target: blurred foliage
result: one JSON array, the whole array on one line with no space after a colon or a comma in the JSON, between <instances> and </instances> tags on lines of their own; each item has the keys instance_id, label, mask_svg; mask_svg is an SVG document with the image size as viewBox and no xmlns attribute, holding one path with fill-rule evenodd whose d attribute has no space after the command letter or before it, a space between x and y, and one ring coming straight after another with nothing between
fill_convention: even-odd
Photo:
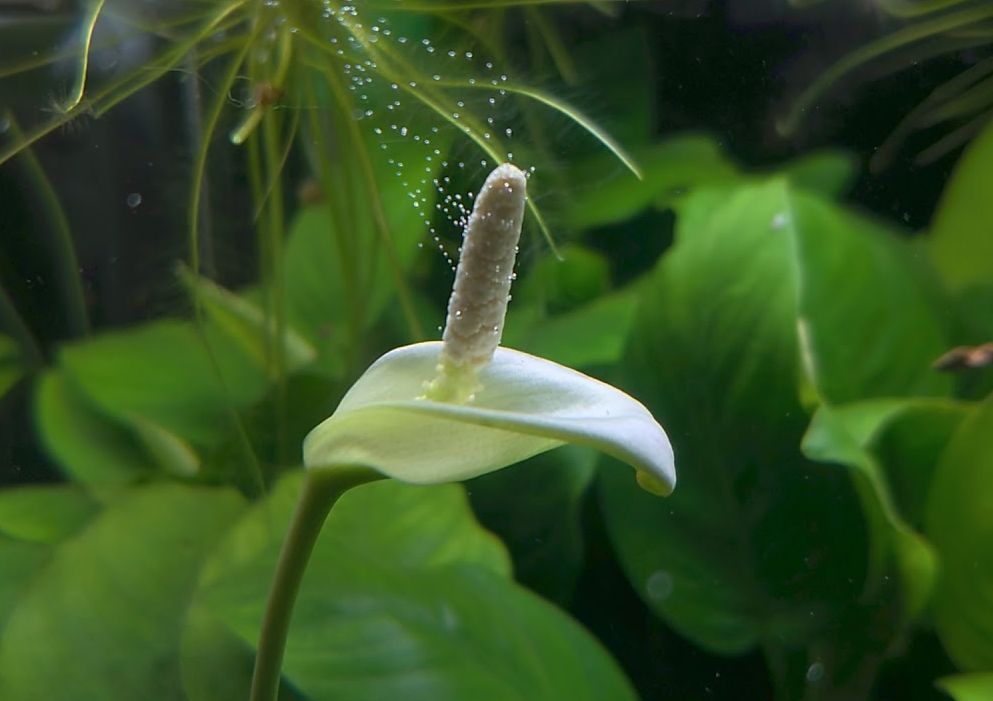
<instances>
[{"instance_id":1,"label":"blurred foliage","mask_svg":"<svg viewBox=\"0 0 993 701\"><path fill-rule=\"evenodd\" d=\"M785 134L795 134L806 117L829 92L866 69L876 66L875 73L901 70L930 58L973 49L985 49L993 44L993 7L985 0L873 0L871 7L896 20L896 28L845 55L810 82L793 101L777 126ZM877 172L891 165L897 153L915 133L938 129L943 134L915 156L915 164L929 164L959 149L989 124L993 115L993 57L981 55L967 68L935 89L921 102L907 113L871 159L871 168ZM830 0L789 0L797 9L826 3Z\"/></svg>"},{"instance_id":2,"label":"blurred foliage","mask_svg":"<svg viewBox=\"0 0 993 701\"><path fill-rule=\"evenodd\" d=\"M31 426L61 480L0 490L0 699L244 699L261 609L299 480L299 443L371 360L388 347L435 334L443 306L459 204L488 159L535 163L532 240L540 241L544 213L569 240L525 250L503 343L623 383L666 425L676 449L679 484L668 500L649 496L582 449L562 449L460 487L419 488L383 482L351 492L332 513L304 584L285 661L286 699L596 699L673 698L680 679L642 678L635 654L657 654L650 627L611 632L626 643L609 651L579 625L634 611L672 632L664 654L688 650L700 661L752 653L777 701L901 698L890 668L922 698L993 699L993 537L989 496L993 491L993 379L987 367L941 375L931 364L949 348L993 341L993 275L987 192L993 172L993 128L987 126L960 160L929 231L914 238L842 201L861 164L848 153L822 150L758 170L736 162L716 138L700 132L653 137L649 70L618 73L620 47L644 48L639 28L609 31L568 53L556 28L563 15L533 2L378 2L329 14L306 2L129 4L111 1L88 3L74 25L94 48L119 40L90 30L112 15L122 35L150 37L160 52L138 69L80 72L79 99L46 113L18 108L0 158L25 165L21 182L44 200L57 195L29 151L49 132L88 114L101 114L155 80L191 64L211 81L214 100L198 113L187 206L188 248L177 276L189 302L161 318L115 330L90 326L73 280L61 283L70 341L38 339L13 294L0 294L0 394L32 396ZM204 184L232 132L242 153L259 265L254 284L235 293L220 285L209 233L218 219ZM554 92L500 77L523 62L563 91L571 84L616 102L601 118L631 154ZM881 4L931 34L960 13L989 13L985 3L935 2ZM71 223L60 210L38 223L57 268L72 276ZM628 585L595 592L597 617L589 613L589 553L607 547ZM5 45L23 59L4 70L17 80L65 59L79 70L79 43L36 58L21 43ZM659 257L624 260L623 236L651 243ZM948 655L923 657L916 643L934 636ZM612 3L591 3L589 15L601 24ZM300 206L288 193L306 179ZM419 243L445 251L421 256Z\"/></svg>"}]
</instances>

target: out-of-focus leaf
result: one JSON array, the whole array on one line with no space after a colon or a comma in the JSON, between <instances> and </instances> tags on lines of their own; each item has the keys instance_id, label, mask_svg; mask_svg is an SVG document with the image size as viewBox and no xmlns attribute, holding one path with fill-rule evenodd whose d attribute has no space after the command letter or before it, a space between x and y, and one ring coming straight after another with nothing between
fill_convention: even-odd
<instances>
[{"instance_id":1,"label":"out-of-focus leaf","mask_svg":"<svg viewBox=\"0 0 993 701\"><path fill-rule=\"evenodd\" d=\"M669 427L681 459L680 482L672 497L664 501L645 498L606 469L600 474L606 521L627 576L648 604L677 630L709 649L730 653L745 651L769 635L782 643L807 638L830 620L838 606L854 597L862 577L862 535L858 526L858 508L845 478L804 461L797 448L807 420L797 398L798 355L795 220L778 218L796 194L781 181L764 185L703 191L689 197L679 208L676 244L642 288L641 307L624 365L632 388Z\"/></svg>"},{"instance_id":2,"label":"out-of-focus leaf","mask_svg":"<svg viewBox=\"0 0 993 701\"><path fill-rule=\"evenodd\" d=\"M459 487L418 488L385 482L349 493L348 497L338 502L322 535L323 553L337 561L341 557L366 558L396 566L415 569L468 561L506 576L509 572L509 561L500 543L474 523L463 493ZM191 700L244 699L247 694L254 658L254 640L243 640L198 597L182 644L184 688ZM281 480L271 494L233 529L208 564L201 579L209 584L244 566L246 560L272 556L295 503L300 474ZM272 578L272 570L258 569L259 581L251 585L261 591ZM280 699L291 696L285 684Z\"/></svg>"},{"instance_id":3,"label":"out-of-focus leaf","mask_svg":"<svg viewBox=\"0 0 993 701\"><path fill-rule=\"evenodd\" d=\"M35 389L35 423L44 447L69 477L83 483L99 485L118 484L132 482L135 478L150 472L153 463L134 434L119 423L107 418L73 387L60 370L49 370L42 376Z\"/></svg>"},{"instance_id":4,"label":"out-of-focus leaf","mask_svg":"<svg viewBox=\"0 0 993 701\"><path fill-rule=\"evenodd\" d=\"M993 673L975 673L946 677L937 681L937 685L946 692L956 701L990 701L993 697Z\"/></svg>"},{"instance_id":5,"label":"out-of-focus leaf","mask_svg":"<svg viewBox=\"0 0 993 701\"><path fill-rule=\"evenodd\" d=\"M875 587L882 581L888 568L895 565L904 584L903 605L909 616L915 616L922 611L931 593L937 569L935 554L929 544L905 519L890 489L887 470L874 451L875 443L890 427L909 415L941 416L950 415L960 419L966 408L944 400L876 400L841 406L822 405L815 414L801 446L810 459L844 465L852 470L853 479L864 505L864 513L873 535L870 546L870 586ZM927 453L935 462L954 424L946 421L942 423L948 434L936 436L936 443ZM935 463L927 467L928 474L911 476L927 483L935 468ZM889 474L898 473L903 465L891 465Z\"/></svg>"},{"instance_id":6,"label":"out-of-focus leaf","mask_svg":"<svg viewBox=\"0 0 993 701\"><path fill-rule=\"evenodd\" d=\"M224 530L243 509L243 500L231 491L168 485L119 491L83 531L59 544L46 563L24 587L0 637L0 699L106 699L125 700L181 698L178 646L184 620L202 560Z\"/></svg>"},{"instance_id":7,"label":"out-of-focus leaf","mask_svg":"<svg viewBox=\"0 0 993 701\"><path fill-rule=\"evenodd\" d=\"M589 636L556 610L507 581L498 545L474 524L459 486L416 488L383 481L351 491L336 505L317 543L297 603L283 669L290 684L314 701L339 698L393 699L399 694L412 701L443 701L447 699L634 699L632 691L615 665ZM292 507L295 480L277 490L272 498L249 514L234 531L205 572L201 594L204 605L247 644L254 645L282 531ZM396 512L403 516L406 504L421 503L399 529L389 523ZM458 514L454 522L447 516L435 518L436 513ZM364 533L353 530L361 522Z\"/></svg>"},{"instance_id":8,"label":"out-of-focus leaf","mask_svg":"<svg viewBox=\"0 0 993 701\"><path fill-rule=\"evenodd\" d=\"M933 604L933 616L936 629L948 654L962 670L987 671L993 668L993 525L993 511L990 500L993 490L993 398L988 398L963 421L944 454L934 478L927 507L926 530L940 557L941 569Z\"/></svg>"},{"instance_id":9,"label":"out-of-focus leaf","mask_svg":"<svg viewBox=\"0 0 993 701\"><path fill-rule=\"evenodd\" d=\"M780 168L778 172L798 188L811 191L832 197L839 197L847 192L854 183L858 170L858 161L856 157L846 152L838 151L821 151L806 155Z\"/></svg>"},{"instance_id":10,"label":"out-of-focus leaf","mask_svg":"<svg viewBox=\"0 0 993 701\"><path fill-rule=\"evenodd\" d=\"M78 487L19 487L0 491L0 632L4 627L7 617L26 587L49 558L55 545L79 530L97 510L97 504Z\"/></svg>"},{"instance_id":11,"label":"out-of-focus leaf","mask_svg":"<svg viewBox=\"0 0 993 701\"><path fill-rule=\"evenodd\" d=\"M926 279L904 241L873 222L817 198L796 191L787 196L771 223L773 230L781 231L793 240L798 270L796 288L799 301L798 318L805 368L825 400L842 403L872 397L921 395L942 396L952 390L949 378L933 371L930 364L946 349L948 334Z\"/></svg>"},{"instance_id":12,"label":"out-of-focus leaf","mask_svg":"<svg viewBox=\"0 0 993 701\"><path fill-rule=\"evenodd\" d=\"M566 446L506 469L476 479L469 483L468 488L475 512L484 526L492 530L507 544L513 558L516 580L542 595L565 604L571 597L583 559L583 536L580 522L582 505L594 474L595 454L589 450Z\"/></svg>"},{"instance_id":13,"label":"out-of-focus leaf","mask_svg":"<svg viewBox=\"0 0 993 701\"><path fill-rule=\"evenodd\" d=\"M275 379L275 368L269 357L276 337L275 320L272 316L267 317L261 308L244 298L240 297L205 278L196 276L183 267L180 271L181 277L197 301L201 302L208 317L218 331L239 345L243 351L252 357L260 368L265 368L271 379ZM283 331L283 351L288 368L299 368L313 361L316 355L314 348L299 334L290 327Z\"/></svg>"},{"instance_id":14,"label":"out-of-focus leaf","mask_svg":"<svg viewBox=\"0 0 993 701\"><path fill-rule=\"evenodd\" d=\"M874 451L884 469L886 480L904 519L916 529L923 531L925 518L926 504L935 472L945 449L962 420L969 414L973 405L965 402L926 399L908 401L906 408L885 425L874 440Z\"/></svg>"},{"instance_id":15,"label":"out-of-focus leaf","mask_svg":"<svg viewBox=\"0 0 993 701\"><path fill-rule=\"evenodd\" d=\"M631 391L644 399L668 429L681 463L679 487L668 501L647 500L608 470L601 475L606 519L628 577L650 606L680 632L710 649L738 653L760 643L782 646L849 635L853 659L871 642L857 626L859 593L879 591L878 569L867 570L866 539L887 552L906 539L889 535L894 524L880 514L880 496L872 489L863 490L861 507L844 474L807 462L798 450L808 417L798 397L807 390L817 399L831 402L945 392L949 384L930 370L931 353L944 343L926 289L901 242L879 227L783 180L696 191L677 205L677 241L644 288L626 367ZM915 596L915 584L896 576L904 596ZM840 672L826 671L831 683L846 684ZM915 546L907 557L908 568L922 552Z\"/></svg>"},{"instance_id":16,"label":"out-of-focus leaf","mask_svg":"<svg viewBox=\"0 0 993 701\"><path fill-rule=\"evenodd\" d=\"M642 168L643 176L640 180L605 154L596 155L588 161L577 165L572 172L573 187L565 215L569 226L582 229L623 221L652 205L665 206L694 188L729 181L738 177L738 170L726 158L717 144L708 136L689 134L670 139L634 152L634 158Z\"/></svg>"},{"instance_id":17,"label":"out-of-focus leaf","mask_svg":"<svg viewBox=\"0 0 993 701\"><path fill-rule=\"evenodd\" d=\"M26 486L0 490L0 532L9 537L28 542L56 544L80 529L98 510L98 504L80 488L69 486Z\"/></svg>"},{"instance_id":18,"label":"out-of-focus leaf","mask_svg":"<svg viewBox=\"0 0 993 701\"><path fill-rule=\"evenodd\" d=\"M189 323L168 320L155 322L124 331L110 333L64 347L60 355L60 366L73 384L107 415L126 425L135 417L145 420L196 444L207 444L217 441L230 430L230 412L232 408L243 407L261 398L268 386L265 370L229 340L222 348L223 336L212 338L212 350L217 361L216 367L201 338Z\"/></svg>"},{"instance_id":19,"label":"out-of-focus leaf","mask_svg":"<svg viewBox=\"0 0 993 701\"><path fill-rule=\"evenodd\" d=\"M588 304L563 314L547 317L534 307L509 314L502 342L505 346L519 349L540 357L553 360L569 367L582 368L615 363L621 358L634 319L637 303L637 294L634 287L600 297Z\"/></svg>"},{"instance_id":20,"label":"out-of-focus leaf","mask_svg":"<svg viewBox=\"0 0 993 701\"><path fill-rule=\"evenodd\" d=\"M652 59L648 31L639 25L618 31L598 32L594 40L578 43L570 52L576 63L581 85L587 92L597 124L621 144L636 145L644 143L653 132L656 112L653 97L652 75L650 71L629 70L631 65L649 65ZM600 145L587 139L591 152L602 152ZM574 148L568 153L576 153Z\"/></svg>"},{"instance_id":21,"label":"out-of-focus leaf","mask_svg":"<svg viewBox=\"0 0 993 701\"><path fill-rule=\"evenodd\" d=\"M601 252L576 244L569 244L559 248L558 256L548 255L538 260L529 271L525 279L515 283L514 294L515 305L537 304L550 313L567 311L594 300L607 292L610 287L609 261Z\"/></svg>"},{"instance_id":22,"label":"out-of-focus leaf","mask_svg":"<svg viewBox=\"0 0 993 701\"><path fill-rule=\"evenodd\" d=\"M990 174L993 170L993 120L963 154L945 190L934 219L931 234L928 240L931 258L946 284L954 292L961 293L975 286L989 287L993 278L993 232L989 225L993 218L993 198L989 197Z\"/></svg>"}]
</instances>

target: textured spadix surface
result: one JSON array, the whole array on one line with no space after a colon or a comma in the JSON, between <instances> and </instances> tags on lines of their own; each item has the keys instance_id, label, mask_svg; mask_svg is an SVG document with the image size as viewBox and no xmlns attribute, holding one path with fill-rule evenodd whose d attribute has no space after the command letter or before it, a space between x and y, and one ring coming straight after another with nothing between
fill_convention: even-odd
<instances>
[{"instance_id":1,"label":"textured spadix surface","mask_svg":"<svg viewBox=\"0 0 993 701\"><path fill-rule=\"evenodd\" d=\"M444 361L458 366L478 367L487 363L498 345L504 324L526 200L526 179L524 173L514 165L505 163L494 169L481 187L467 225L452 294L450 298L444 336Z\"/></svg>"},{"instance_id":2,"label":"textured spadix surface","mask_svg":"<svg viewBox=\"0 0 993 701\"><path fill-rule=\"evenodd\" d=\"M618 389L553 362L506 348L497 348L492 360L478 372L480 387L471 403L438 402L422 398L425 381L434 376L442 346L438 341L397 348L378 359L346 394L335 413L312 431L304 442L304 462L310 469L332 469L340 465L365 466L402 481L426 484L462 480L490 472L567 443L589 446L629 463L638 471L640 484L663 495L674 488L675 476L672 448L665 433L643 405Z\"/></svg>"}]
</instances>

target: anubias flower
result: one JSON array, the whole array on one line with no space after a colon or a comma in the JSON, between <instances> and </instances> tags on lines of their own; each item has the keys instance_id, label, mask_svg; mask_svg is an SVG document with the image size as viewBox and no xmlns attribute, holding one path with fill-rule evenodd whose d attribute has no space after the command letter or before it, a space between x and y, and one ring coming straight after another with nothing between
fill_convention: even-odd
<instances>
[{"instance_id":1,"label":"anubias flower","mask_svg":"<svg viewBox=\"0 0 993 701\"><path fill-rule=\"evenodd\" d=\"M304 443L304 463L313 470L333 470L339 466L364 466L401 481L429 484L463 480L490 472L567 443L591 446L634 466L641 486L660 494L668 494L676 483L672 449L664 431L642 404L614 387L553 362L499 346L524 209L526 183L524 174L512 164L496 167L482 187L469 220L448 313L444 341L414 344L390 351L375 362L346 394L335 413L312 431Z\"/></svg>"},{"instance_id":2,"label":"anubias flower","mask_svg":"<svg viewBox=\"0 0 993 701\"><path fill-rule=\"evenodd\" d=\"M642 404L614 387L542 358L499 347L526 201L525 173L506 163L491 173L478 194L467 226L442 341L415 344L393 350L376 361L349 390L332 416L317 426L304 441L304 460L309 473L283 548L262 624L251 701L271 701L277 697L280 665L295 596L314 542L333 503L350 487L384 477L424 485L463 480L497 470L569 442L591 446L633 465L640 485L656 493L668 494L676 484L672 449L665 432Z\"/></svg>"}]
</instances>

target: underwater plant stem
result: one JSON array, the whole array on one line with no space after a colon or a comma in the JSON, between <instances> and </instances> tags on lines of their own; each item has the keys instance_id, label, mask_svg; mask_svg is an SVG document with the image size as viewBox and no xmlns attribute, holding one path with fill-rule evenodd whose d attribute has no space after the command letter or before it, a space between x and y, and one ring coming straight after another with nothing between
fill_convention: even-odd
<instances>
[{"instance_id":1,"label":"underwater plant stem","mask_svg":"<svg viewBox=\"0 0 993 701\"><path fill-rule=\"evenodd\" d=\"M32 368L42 368L45 364L45 359L41 349L31 330L20 315L15 304L4 287L0 284L0 329L14 339L21 349L22 356Z\"/></svg>"},{"instance_id":2,"label":"underwater plant stem","mask_svg":"<svg viewBox=\"0 0 993 701\"><path fill-rule=\"evenodd\" d=\"M380 474L366 468L354 467L338 467L319 471L308 471L280 554L261 627L249 701L277 701L282 662L293 609L305 571L315 544L329 512L340 497L351 488L382 478Z\"/></svg>"},{"instance_id":3,"label":"underwater plant stem","mask_svg":"<svg viewBox=\"0 0 993 701\"><path fill-rule=\"evenodd\" d=\"M88 335L90 327L77 254L67 216L51 183L30 147L26 147L20 154L28 176L33 180L45 215L49 220L49 248L55 268L57 284L70 333L74 336ZM24 137L13 114L8 112L5 116L10 126L11 133L15 140L20 140Z\"/></svg>"}]
</instances>

